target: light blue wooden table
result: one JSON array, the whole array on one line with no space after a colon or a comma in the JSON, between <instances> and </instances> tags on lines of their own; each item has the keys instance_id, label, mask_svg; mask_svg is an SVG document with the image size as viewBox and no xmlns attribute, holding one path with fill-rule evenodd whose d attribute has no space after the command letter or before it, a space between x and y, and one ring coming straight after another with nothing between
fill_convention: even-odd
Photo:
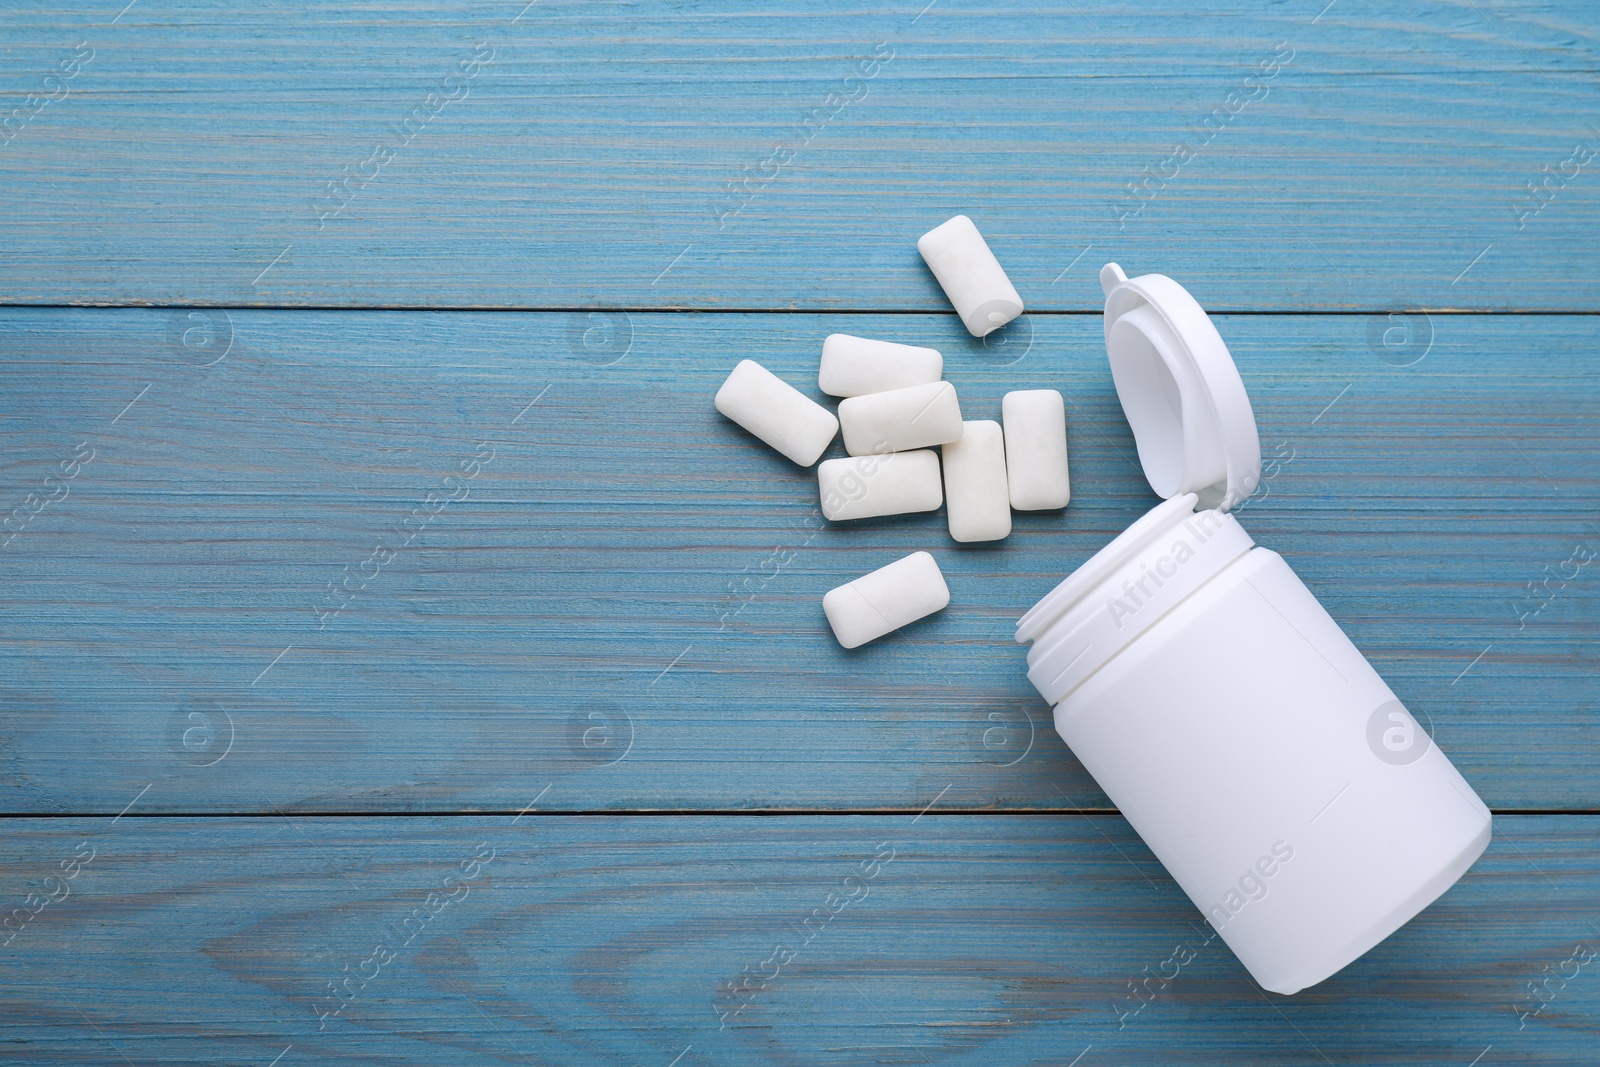
<instances>
[{"instance_id":1,"label":"light blue wooden table","mask_svg":"<svg viewBox=\"0 0 1600 1067\"><path fill-rule=\"evenodd\" d=\"M1600 380L1600 12L1580 1L1466 0L1402 9L1365 0L1051 5L662 2L335 6L115 0L90 6L8 2L0 16L0 704L0 1062L32 1064L1010 1065L1600 1064L1600 741ZM1106 261L1177 277L1214 313L1252 395L1271 477L1240 519L1294 566L1497 813L1494 843L1459 886L1346 972L1294 998L1260 992L1053 732L1010 634L1020 612L1152 504L1105 366L1096 273ZM1075 499L1064 514L1023 515L1003 545L955 546L934 515L825 529L813 515L815 481L715 414L709 397L740 357L804 385L834 330L939 347L969 417L994 417L1008 388L1059 387L1067 397ZM955 596L944 614L854 653L836 647L818 607L827 588L916 548L936 552ZM966 336L915 252L917 235L958 211L975 217L1032 310L985 345Z\"/></svg>"}]
</instances>

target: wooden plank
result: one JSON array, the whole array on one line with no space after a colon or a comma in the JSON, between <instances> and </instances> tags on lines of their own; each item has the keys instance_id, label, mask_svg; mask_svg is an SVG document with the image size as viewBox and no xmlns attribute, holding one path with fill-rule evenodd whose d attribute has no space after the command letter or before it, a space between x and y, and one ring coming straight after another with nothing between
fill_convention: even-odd
<instances>
[{"instance_id":1,"label":"wooden plank","mask_svg":"<svg viewBox=\"0 0 1600 1067\"><path fill-rule=\"evenodd\" d=\"M5 680L0 811L115 813L146 784L145 811L516 811L554 781L548 804L563 810L892 809L913 812L947 785L944 807L1034 810L1107 804L1053 732L1010 635L1017 615L1153 503L1108 377L1098 316L1031 316L1032 345L983 348L946 315L425 313L303 312L14 309L0 313L0 459L8 515L71 465L79 472L0 549L0 674ZM1352 316L1226 316L1218 319L1251 392L1270 466L1264 493L1240 513L1259 543L1282 552L1495 809L1594 809L1599 583L1573 552L1598 547L1596 317L1439 316L1411 323L1415 345L1384 361L1368 339L1393 323ZM994 417L1008 388L1060 387L1068 397L1075 500L1063 514L1018 515L1015 534L1000 546L954 546L937 514L823 529L813 479L714 413L709 397L736 359L751 356L812 393L819 342L832 329L940 347L969 417ZM890 639L849 654L833 643L818 605L826 589L915 549L934 550L954 589L951 609Z\"/></svg>"},{"instance_id":2,"label":"wooden plank","mask_svg":"<svg viewBox=\"0 0 1600 1067\"><path fill-rule=\"evenodd\" d=\"M1591 1065L1600 1029L1600 982L1574 952L1599 948L1600 857L1594 816L1501 817L1487 855L1436 904L1347 970L1293 998L1263 994L1119 817L940 816L909 817L465 817L7 820L0 825L6 906L22 908L29 892L58 895L11 936L0 977L7 1055L34 1064L326 1063L533 1064L885 1064L1140 1064L1469 1064ZM747 971L755 992L737 1001L718 989ZM93 854L65 881L60 863ZM1546 994L1530 1001L1529 984L1548 981ZM787 962L764 964L781 945Z\"/></svg>"},{"instance_id":3,"label":"wooden plank","mask_svg":"<svg viewBox=\"0 0 1600 1067\"><path fill-rule=\"evenodd\" d=\"M1097 310L1096 267L1108 259L1183 276L1212 309L1369 310L1403 307L1586 310L1600 306L1600 262L1591 253L1597 211L1596 8L1579 0L1429 6L1403 14L1356 0L1278 4L1029 3L1004 11L956 0L871 11L837 0L805 4L477 2L451 8L277 2L227 11L182 2L64 11L39 1L8 5L0 113L25 108L0 153L0 302L553 308L581 306L943 310L945 302L914 252L915 236L957 211L975 216L1033 308ZM73 78L46 81L65 62Z\"/></svg>"}]
</instances>

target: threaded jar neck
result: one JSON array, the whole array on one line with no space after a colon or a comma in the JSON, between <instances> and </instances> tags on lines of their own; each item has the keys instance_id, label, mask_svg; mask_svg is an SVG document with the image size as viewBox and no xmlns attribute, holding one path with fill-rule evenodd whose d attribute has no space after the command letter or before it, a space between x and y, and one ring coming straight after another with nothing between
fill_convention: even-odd
<instances>
[{"instance_id":1,"label":"threaded jar neck","mask_svg":"<svg viewBox=\"0 0 1600 1067\"><path fill-rule=\"evenodd\" d=\"M1018 621L1017 640L1033 645L1028 654L1029 678L1051 706L1060 702L1125 647L1252 546L1251 538L1231 515L1215 510L1195 511L1196 495L1182 493L1151 510L1066 578Z\"/></svg>"}]
</instances>

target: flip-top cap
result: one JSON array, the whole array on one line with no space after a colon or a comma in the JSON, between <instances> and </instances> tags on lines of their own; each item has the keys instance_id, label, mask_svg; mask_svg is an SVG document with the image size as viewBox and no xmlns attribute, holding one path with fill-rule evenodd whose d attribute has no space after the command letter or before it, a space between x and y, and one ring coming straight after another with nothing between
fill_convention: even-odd
<instances>
[{"instance_id":1,"label":"flip-top cap","mask_svg":"<svg viewBox=\"0 0 1600 1067\"><path fill-rule=\"evenodd\" d=\"M1197 495L1200 507L1227 511L1251 494L1259 482L1260 450L1256 424L1246 391L1228 349L1205 311L1181 285L1167 277L1153 273L1129 279L1116 263L1104 265L1099 276L1105 296L1104 325L1108 356L1119 399L1135 436L1140 461L1152 489L1164 499L1191 492Z\"/></svg>"}]
</instances>

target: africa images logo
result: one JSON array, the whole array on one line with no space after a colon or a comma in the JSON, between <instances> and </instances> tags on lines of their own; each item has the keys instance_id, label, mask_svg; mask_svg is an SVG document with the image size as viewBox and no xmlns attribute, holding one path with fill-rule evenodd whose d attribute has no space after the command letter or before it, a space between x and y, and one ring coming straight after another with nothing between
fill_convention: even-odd
<instances>
[{"instance_id":1,"label":"africa images logo","mask_svg":"<svg viewBox=\"0 0 1600 1067\"><path fill-rule=\"evenodd\" d=\"M1421 758L1431 746L1431 738L1398 700L1392 699L1379 705L1370 716L1365 730L1368 748L1381 760L1391 765L1402 766L1412 764Z\"/></svg>"}]
</instances>

